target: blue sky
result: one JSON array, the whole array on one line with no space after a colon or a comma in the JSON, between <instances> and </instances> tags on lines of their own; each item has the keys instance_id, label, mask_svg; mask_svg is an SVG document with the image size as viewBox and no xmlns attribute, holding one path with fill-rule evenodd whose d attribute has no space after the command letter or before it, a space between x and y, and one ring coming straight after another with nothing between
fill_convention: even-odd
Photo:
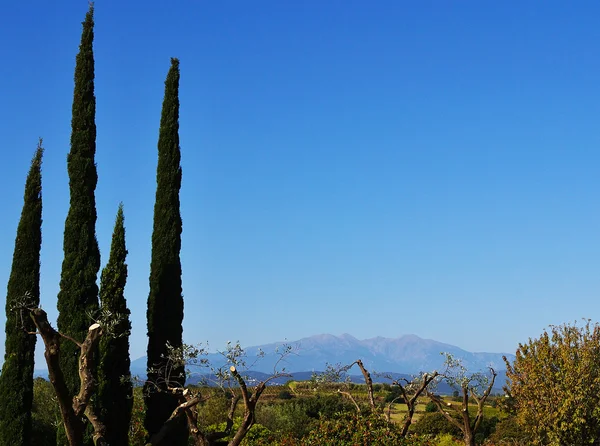
<instances>
[{"instance_id":1,"label":"blue sky","mask_svg":"<svg viewBox=\"0 0 600 446\"><path fill-rule=\"evenodd\" d=\"M412 333L475 351L515 351L517 343L539 335L546 326L586 317L600 320L600 177L600 110L599 5L594 2L543 2L343 1L173 2L96 2L97 196L97 236L105 265L118 202L125 202L129 273L126 296L133 315L132 358L146 354L145 318L157 155L157 140L164 81L172 55L181 61L182 216L184 224L182 255L185 308L184 337L187 342L207 341L216 349L233 339L251 345L324 333L395 337ZM54 321L62 257L62 236L69 202L66 157L69 147L74 62L87 2L4 2L1 8L0 122L1 154L0 287L7 285L25 178L39 136L44 138L43 194L42 303Z\"/></svg>"}]
</instances>

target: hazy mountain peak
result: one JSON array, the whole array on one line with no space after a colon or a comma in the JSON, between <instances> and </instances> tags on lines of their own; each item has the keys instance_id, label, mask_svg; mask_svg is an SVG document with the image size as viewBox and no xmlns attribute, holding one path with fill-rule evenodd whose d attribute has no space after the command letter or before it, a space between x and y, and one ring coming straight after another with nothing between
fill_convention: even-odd
<instances>
[{"instance_id":1,"label":"hazy mountain peak","mask_svg":"<svg viewBox=\"0 0 600 446\"><path fill-rule=\"evenodd\" d=\"M303 338L297 341L288 341L284 343L295 347L295 354L286 357L284 363L279 363L279 367L284 367L289 372L323 371L327 364L350 364L360 358L371 372L383 372L412 374L424 371L442 370L444 358L440 353L447 352L462 360L467 369L474 372L484 370L490 365L499 370L504 370L503 353L472 353L452 345L429 339L424 339L414 334L403 335L396 338L375 337L370 339L360 340L347 333L338 336L324 333ZM260 349L266 354L252 369L257 372L271 373L279 357L276 350L283 342L275 342L269 344L245 348L249 357L253 357ZM133 375L145 373L146 361L144 357L132 362L132 371ZM208 359L215 365L220 365L223 360L221 355L211 354ZM515 355L505 354L511 361Z\"/></svg>"}]
</instances>

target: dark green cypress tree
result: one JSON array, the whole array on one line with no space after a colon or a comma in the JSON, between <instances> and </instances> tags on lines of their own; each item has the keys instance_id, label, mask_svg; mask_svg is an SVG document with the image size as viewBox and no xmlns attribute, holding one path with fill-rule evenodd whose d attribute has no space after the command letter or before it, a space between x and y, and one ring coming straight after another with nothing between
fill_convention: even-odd
<instances>
[{"instance_id":1,"label":"dark green cypress tree","mask_svg":"<svg viewBox=\"0 0 600 446\"><path fill-rule=\"evenodd\" d=\"M70 194L70 205L65 224L63 251L64 255L57 305L59 313L57 323L58 331L82 342L92 322L91 317L97 314L98 307L98 295L97 276L100 265L100 255L95 233L96 214L95 199L95 190L97 182L97 174L95 162L96 141L93 44L94 32L94 7L91 3L83 24L81 41L75 67L72 118L71 148L67 158ZM79 388L78 363L79 349L73 342L63 341L61 345L61 368L69 391L74 395ZM57 440L60 445L67 443L63 428L59 425ZM89 438L86 445L92 442Z\"/></svg>"},{"instance_id":2,"label":"dark green cypress tree","mask_svg":"<svg viewBox=\"0 0 600 446\"><path fill-rule=\"evenodd\" d=\"M33 397L33 377L36 336L25 332L35 332L35 326L26 312L22 314L14 309L20 304L35 306L39 305L40 293L39 281L40 276L41 225L42 221L41 168L43 151L40 138L25 185L24 203L17 231L11 272L7 288L6 309L6 326L5 357L0 378L0 446L29 446L31 438L31 413Z\"/></svg>"},{"instance_id":3,"label":"dark green cypress tree","mask_svg":"<svg viewBox=\"0 0 600 446\"><path fill-rule=\"evenodd\" d=\"M130 377L129 336L131 328L129 317L130 312L127 307L124 292L127 276L125 233L123 207L121 203L118 210L113 234L109 259L101 274L100 300L103 317L109 316L115 323L110 332L104 335L100 341L99 352L98 391L96 399L99 417L104 421L106 428L105 438L110 445L127 445L133 401L132 394L132 385Z\"/></svg>"},{"instance_id":4,"label":"dark green cypress tree","mask_svg":"<svg viewBox=\"0 0 600 446\"><path fill-rule=\"evenodd\" d=\"M147 314L148 342L147 356L148 380L144 390L146 407L145 426L150 436L157 432L169 417L177 404L177 400L171 395L155 391L154 384L164 388L164 370L167 345L179 348L182 344L183 303L180 254L182 226L179 195L182 174L180 164L179 127L179 82L180 76L178 59L171 58L171 66L165 82L165 92L161 115L158 150L157 184L152 241L150 284ZM171 445L187 445L187 431L183 420L172 432L167 443ZM172 370L168 378L182 385L185 381L185 374L182 367Z\"/></svg>"}]
</instances>

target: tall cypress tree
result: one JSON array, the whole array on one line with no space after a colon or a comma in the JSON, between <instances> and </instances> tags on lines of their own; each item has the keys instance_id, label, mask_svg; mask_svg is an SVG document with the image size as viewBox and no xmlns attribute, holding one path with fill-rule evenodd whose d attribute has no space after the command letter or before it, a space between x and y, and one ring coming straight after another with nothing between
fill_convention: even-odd
<instances>
[{"instance_id":1,"label":"tall cypress tree","mask_svg":"<svg viewBox=\"0 0 600 446\"><path fill-rule=\"evenodd\" d=\"M65 224L64 239L64 256L57 305L59 312L57 323L60 332L82 342L91 323L90 314L98 310L98 287L96 283L100 262L100 255L95 233L96 214L95 195L97 176L95 161L96 141L93 46L94 30L94 11L92 3L85 17L79 52L76 58L74 95L72 110L72 119L71 148L67 158L70 193L70 206ZM64 341L61 346L61 366L69 391L74 394L79 387L78 364L77 365L79 349L74 343Z\"/></svg>"},{"instance_id":2,"label":"tall cypress tree","mask_svg":"<svg viewBox=\"0 0 600 446\"><path fill-rule=\"evenodd\" d=\"M99 349L98 390L96 401L100 418L104 421L106 428L106 441L112 445L127 445L133 401L132 396L132 384L130 378L129 335L131 324L129 318L130 311L127 307L124 292L127 276L125 233L123 208L122 203L118 209L112 240L109 259L101 274L100 301L103 314L109 313L116 323L111 332L101 338Z\"/></svg>"},{"instance_id":3,"label":"tall cypress tree","mask_svg":"<svg viewBox=\"0 0 600 446\"><path fill-rule=\"evenodd\" d=\"M0 446L29 446L31 437L31 412L33 396L33 377L36 336L26 333L36 331L33 322L26 313L22 317L14 308L21 303L37 307L40 297L40 260L42 215L41 176L41 169L43 150L40 139L25 185L24 203L17 231L11 272L7 288L6 309L6 326L5 357L0 378Z\"/></svg>"},{"instance_id":4,"label":"tall cypress tree","mask_svg":"<svg viewBox=\"0 0 600 446\"><path fill-rule=\"evenodd\" d=\"M178 58L171 58L171 66L165 82L165 91L160 124L158 147L157 183L152 240L150 287L147 312L148 346L147 352L148 380L144 390L146 407L145 426L150 436L157 432L169 417L177 404L177 400L171 395L156 391L155 384L164 387L164 370L167 345L179 348L182 344L183 303L180 254L182 226L179 195L182 174L180 164L179 127L179 83L180 75ZM167 444L174 445L187 445L187 432L183 421L171 434ZM182 367L171 371L169 378L183 386L185 380L185 374Z\"/></svg>"}]
</instances>

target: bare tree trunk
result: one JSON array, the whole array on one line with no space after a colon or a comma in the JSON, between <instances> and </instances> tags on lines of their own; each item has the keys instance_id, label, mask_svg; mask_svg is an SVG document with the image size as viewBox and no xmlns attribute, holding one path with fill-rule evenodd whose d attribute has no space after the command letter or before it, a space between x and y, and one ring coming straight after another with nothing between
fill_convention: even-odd
<instances>
[{"instance_id":1,"label":"bare tree trunk","mask_svg":"<svg viewBox=\"0 0 600 446\"><path fill-rule=\"evenodd\" d=\"M157 446L161 445L166 436L176 424L181 416L185 414L188 420L192 419L193 424L188 424L188 429L197 446L207 446L211 444L204 435L197 429L197 417L193 411L200 402L201 398L197 396L191 396L188 389L179 389L173 393L178 393L180 400L180 404L174 410L169 418L162 426L160 430L150 438L146 446Z\"/></svg>"},{"instance_id":2,"label":"bare tree trunk","mask_svg":"<svg viewBox=\"0 0 600 446\"><path fill-rule=\"evenodd\" d=\"M427 395L436 405L444 417L452 424L461 430L464 440L466 446L475 446L475 433L479 427L483 417L483 410L484 404L491 392L497 375L494 369L490 367L492 377L487 387L480 398L474 388L469 388L468 383L462 385L462 390L463 396L460 410L455 406L449 403L445 404L441 398L427 391ZM469 397L470 395L474 398L477 404L477 413L472 423L468 410ZM449 414L446 409L451 409L460 414L462 422L459 422Z\"/></svg>"},{"instance_id":3,"label":"bare tree trunk","mask_svg":"<svg viewBox=\"0 0 600 446\"><path fill-rule=\"evenodd\" d=\"M363 375L365 382L367 386L369 403L372 410L375 411L376 408L374 398L373 386L373 382L370 374L368 370L364 366L362 360L360 359L355 362L359 367Z\"/></svg>"},{"instance_id":4,"label":"bare tree trunk","mask_svg":"<svg viewBox=\"0 0 600 446\"><path fill-rule=\"evenodd\" d=\"M283 373L276 373L266 380L259 383L254 390L254 393L250 396L248 392L246 384L243 378L233 365L230 369L232 375L237 381L240 387L243 402L245 407L244 418L241 425L236 432L233 438L229 443L228 446L238 446L242 441L255 423L255 413L256 405L263 392L265 389L268 382L273 379L284 376L290 376L289 374Z\"/></svg>"},{"instance_id":5,"label":"bare tree trunk","mask_svg":"<svg viewBox=\"0 0 600 446\"><path fill-rule=\"evenodd\" d=\"M473 432L469 430L468 432L464 432L464 442L465 446L476 446L474 433Z\"/></svg>"},{"instance_id":6,"label":"bare tree trunk","mask_svg":"<svg viewBox=\"0 0 600 446\"><path fill-rule=\"evenodd\" d=\"M93 359L93 352L103 332L99 324L94 324L89 327L87 336L82 344L72 338L56 331L48 321L46 312L39 308L29 309L30 314L45 345L45 350L44 354L48 368L50 381L56 393L67 438L70 446L80 446L83 442L83 435L84 425L81 418L85 415L92 424L94 431L93 441L98 446L105 446L105 426L98 418L89 404L90 399L95 389L95 384L92 372L95 366ZM80 348L79 369L81 385L79 393L71 400L59 362L60 356L60 346L61 338L75 343Z\"/></svg>"},{"instance_id":7,"label":"bare tree trunk","mask_svg":"<svg viewBox=\"0 0 600 446\"><path fill-rule=\"evenodd\" d=\"M436 371L430 375L426 372L423 376L423 380L421 384L414 394L409 398L404 387L398 382L395 383L400 387L403 397L408 409L403 424L401 434L402 438L406 436L411 425L414 414L419 396L425 391L430 383L440 374Z\"/></svg>"},{"instance_id":8,"label":"bare tree trunk","mask_svg":"<svg viewBox=\"0 0 600 446\"><path fill-rule=\"evenodd\" d=\"M227 417L225 429L219 432L205 433L198 428L198 404L203 401L199 392L194 392L182 387L168 387L160 392L168 391L177 396L179 403L161 429L150 438L146 446L167 446L164 442L167 435L179 418L185 415L190 436L196 446L214 446L226 444L223 439L231 435L234 423L234 417L236 409L240 400L244 401L244 417L240 426L235 433L232 440L227 443L230 446L238 446L255 423L255 413L256 405L268 382L273 379L291 375L284 373L276 373L256 386L252 395L249 392L245 381L233 365L229 369L233 377L238 383L241 395L232 390L230 408Z\"/></svg>"}]
</instances>

